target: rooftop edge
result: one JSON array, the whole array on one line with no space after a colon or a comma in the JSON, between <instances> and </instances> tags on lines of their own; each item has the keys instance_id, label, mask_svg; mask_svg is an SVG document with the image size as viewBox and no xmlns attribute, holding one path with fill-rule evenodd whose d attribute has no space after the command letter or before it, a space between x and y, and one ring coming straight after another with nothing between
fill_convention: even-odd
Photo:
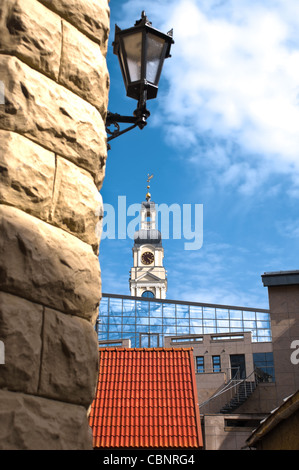
<instances>
[{"instance_id":1,"label":"rooftop edge","mask_svg":"<svg viewBox=\"0 0 299 470\"><path fill-rule=\"evenodd\" d=\"M264 286L267 287L275 286L292 285L299 285L299 270L291 270L289 271L266 272L260 277L262 277L262 281Z\"/></svg>"}]
</instances>

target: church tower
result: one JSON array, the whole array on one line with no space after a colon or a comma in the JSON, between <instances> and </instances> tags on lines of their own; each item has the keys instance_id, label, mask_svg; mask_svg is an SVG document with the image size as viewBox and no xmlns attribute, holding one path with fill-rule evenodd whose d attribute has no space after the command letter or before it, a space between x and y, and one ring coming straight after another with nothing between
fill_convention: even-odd
<instances>
[{"instance_id":1,"label":"church tower","mask_svg":"<svg viewBox=\"0 0 299 470\"><path fill-rule=\"evenodd\" d=\"M135 232L134 238L133 255L133 266L131 269L129 282L130 286L131 296L156 298L159 299L166 299L167 282L166 271L163 265L164 251L162 244L161 232L156 229L156 214L155 203L151 201L151 194L147 192L145 201L141 203L140 218L140 226L139 230ZM153 176L148 176L148 183ZM147 188L149 191L149 184Z\"/></svg>"}]
</instances>

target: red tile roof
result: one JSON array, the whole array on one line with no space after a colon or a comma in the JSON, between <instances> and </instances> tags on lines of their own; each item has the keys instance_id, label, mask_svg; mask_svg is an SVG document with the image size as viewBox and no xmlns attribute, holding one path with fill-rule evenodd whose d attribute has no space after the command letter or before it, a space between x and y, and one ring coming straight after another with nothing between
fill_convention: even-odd
<instances>
[{"instance_id":1,"label":"red tile roof","mask_svg":"<svg viewBox=\"0 0 299 470\"><path fill-rule=\"evenodd\" d=\"M89 421L93 434L93 448L199 448L203 445L199 414L192 348L173 349L163 348L146 349L142 348L100 348L99 377L96 396L92 404Z\"/></svg>"}]
</instances>

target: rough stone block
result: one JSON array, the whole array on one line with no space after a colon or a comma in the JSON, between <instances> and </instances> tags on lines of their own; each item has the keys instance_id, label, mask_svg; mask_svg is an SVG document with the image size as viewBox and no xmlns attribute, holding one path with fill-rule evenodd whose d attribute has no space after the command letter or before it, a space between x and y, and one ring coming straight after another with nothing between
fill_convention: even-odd
<instances>
[{"instance_id":1,"label":"rough stone block","mask_svg":"<svg viewBox=\"0 0 299 470\"><path fill-rule=\"evenodd\" d=\"M98 258L93 252L91 246L62 230L46 223L13 207L2 205L0 209L0 257L1 261L0 270L0 290L19 295L27 299L64 312L85 318L94 323L97 316L101 292L100 271Z\"/></svg>"},{"instance_id":2,"label":"rough stone block","mask_svg":"<svg viewBox=\"0 0 299 470\"><path fill-rule=\"evenodd\" d=\"M110 11L107 0L39 0L45 5L52 10L58 13L61 17L65 19L76 27L81 31L99 44L104 55L106 53L110 26Z\"/></svg>"},{"instance_id":3,"label":"rough stone block","mask_svg":"<svg viewBox=\"0 0 299 470\"><path fill-rule=\"evenodd\" d=\"M42 219L47 220L51 210L53 186L55 169L55 154L49 151L20 135L12 132L0 130L0 203L11 205L17 207Z\"/></svg>"},{"instance_id":4,"label":"rough stone block","mask_svg":"<svg viewBox=\"0 0 299 470\"><path fill-rule=\"evenodd\" d=\"M1 79L4 83L5 95L5 105L0 105L0 128L19 133L42 145L47 149L63 156L91 173L98 187L102 184L104 170L107 153L105 128L103 120L96 108L69 90L31 68L15 57L1 55L0 60L0 73Z\"/></svg>"},{"instance_id":5,"label":"rough stone block","mask_svg":"<svg viewBox=\"0 0 299 470\"><path fill-rule=\"evenodd\" d=\"M90 323L83 319L71 316L46 308L45 312L43 336L43 351L41 367L41 375L39 391L39 395L75 404L82 405L88 408L94 398L98 376L98 345L97 336L94 328Z\"/></svg>"},{"instance_id":6,"label":"rough stone block","mask_svg":"<svg viewBox=\"0 0 299 470\"><path fill-rule=\"evenodd\" d=\"M52 222L62 228L78 237L85 242L93 246L94 251L97 253L100 240L96 232L96 227L99 220L99 210L102 206L102 199L89 173L70 162L58 156L53 200L52 217Z\"/></svg>"},{"instance_id":7,"label":"rough stone block","mask_svg":"<svg viewBox=\"0 0 299 470\"><path fill-rule=\"evenodd\" d=\"M92 41L67 22L63 21L63 44L61 58L61 66L59 78L59 82L76 93L84 99L95 106L105 121L108 102L109 80L109 76L105 57L103 55L98 44Z\"/></svg>"},{"instance_id":8,"label":"rough stone block","mask_svg":"<svg viewBox=\"0 0 299 470\"><path fill-rule=\"evenodd\" d=\"M21 298L0 291L0 340L4 342L5 350L5 364L0 365L0 388L5 388L14 391L19 391L27 393L36 393L38 388L42 342L41 338L43 314L43 306L33 303Z\"/></svg>"},{"instance_id":9,"label":"rough stone block","mask_svg":"<svg viewBox=\"0 0 299 470\"><path fill-rule=\"evenodd\" d=\"M92 441L91 430L88 424L85 407L80 406L19 393L0 390L0 400L1 404L0 411L0 450L92 450Z\"/></svg>"},{"instance_id":10,"label":"rough stone block","mask_svg":"<svg viewBox=\"0 0 299 470\"><path fill-rule=\"evenodd\" d=\"M0 41L0 53L15 55L32 67L37 69L54 79L58 80L62 36L61 31L61 17L50 11L36 0L11 0L0 3L0 26L1 30Z\"/></svg>"}]
</instances>

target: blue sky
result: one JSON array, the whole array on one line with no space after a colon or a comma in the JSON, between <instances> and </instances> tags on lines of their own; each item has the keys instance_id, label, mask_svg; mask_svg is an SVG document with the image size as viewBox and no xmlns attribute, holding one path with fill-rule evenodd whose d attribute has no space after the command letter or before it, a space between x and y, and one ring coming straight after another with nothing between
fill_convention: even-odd
<instances>
[{"instance_id":1,"label":"blue sky","mask_svg":"<svg viewBox=\"0 0 299 470\"><path fill-rule=\"evenodd\" d=\"M145 130L136 129L112 141L107 162L106 175L101 193L104 203L114 206L117 216L118 196L125 196L127 207L145 199L147 173L154 174L151 184L152 200L158 204L203 205L203 244L199 250L185 250L186 239L164 239L164 261L168 274L168 299L268 308L267 289L262 286L261 276L264 272L299 269L299 44L299 1L211 0L110 0L111 30L107 59L111 82L108 110L131 116L137 103L126 96L117 58L112 52L115 22L122 28L132 27L144 9L154 27L166 33L173 27L175 43L172 48L172 57L165 61L157 99L147 102L151 115ZM102 291L129 295L129 272L132 265L132 240L128 237L119 239L116 232L116 239L106 238L101 241L99 258L102 272Z\"/></svg>"}]
</instances>

